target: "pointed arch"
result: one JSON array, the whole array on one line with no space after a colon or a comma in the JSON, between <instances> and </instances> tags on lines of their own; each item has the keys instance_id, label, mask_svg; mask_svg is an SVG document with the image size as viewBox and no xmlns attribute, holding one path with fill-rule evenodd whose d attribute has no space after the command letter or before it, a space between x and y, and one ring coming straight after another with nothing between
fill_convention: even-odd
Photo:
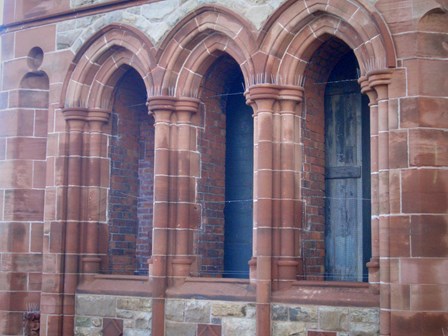
<instances>
[{"instance_id":1,"label":"pointed arch","mask_svg":"<svg viewBox=\"0 0 448 336\"><path fill-rule=\"evenodd\" d=\"M379 68L395 67L396 63L395 50L390 33L386 25L375 9L360 1L336 0L319 0L315 1L287 1L267 22L260 37L260 51L268 55L263 71L266 74L271 74L289 84L295 84L296 78L292 78L291 74L299 75L303 73L303 67L316 49L331 36L335 36L343 41L354 50L363 74Z\"/></svg>"},{"instance_id":2,"label":"pointed arch","mask_svg":"<svg viewBox=\"0 0 448 336\"><path fill-rule=\"evenodd\" d=\"M246 80L253 71L254 66L251 57L256 47L254 32L255 28L248 22L229 10L218 6L205 6L196 10L179 22L163 42L157 56L159 63L152 75L160 84L160 93L165 93L169 90L173 91L178 95L188 95L198 91L202 77L210 64L223 53L229 54L240 66Z\"/></svg>"},{"instance_id":3,"label":"pointed arch","mask_svg":"<svg viewBox=\"0 0 448 336\"><path fill-rule=\"evenodd\" d=\"M100 30L85 43L75 56L65 80L62 92L62 101L65 107L81 107L95 109L110 109L112 91L116 83L123 73L130 67L134 68L144 80L147 91L155 85L150 70L155 67L154 48L150 41L143 33L132 27L121 24L112 24Z\"/></svg>"}]
</instances>

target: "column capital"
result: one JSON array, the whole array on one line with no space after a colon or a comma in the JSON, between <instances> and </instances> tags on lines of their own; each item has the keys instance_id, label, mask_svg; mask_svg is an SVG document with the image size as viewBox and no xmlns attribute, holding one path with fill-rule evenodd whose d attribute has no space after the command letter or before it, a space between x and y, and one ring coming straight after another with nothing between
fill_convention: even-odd
<instances>
[{"instance_id":1,"label":"column capital","mask_svg":"<svg viewBox=\"0 0 448 336\"><path fill-rule=\"evenodd\" d=\"M279 89L279 95L278 99L280 103L281 108L281 112L294 112L296 105L302 102L304 93L304 88L299 86L287 85L282 85Z\"/></svg>"},{"instance_id":2,"label":"column capital","mask_svg":"<svg viewBox=\"0 0 448 336\"><path fill-rule=\"evenodd\" d=\"M104 124L108 122L110 118L111 112L110 110L104 109L94 108L96 109L90 109L88 112L87 120L90 122L97 122L104 123Z\"/></svg>"},{"instance_id":3,"label":"column capital","mask_svg":"<svg viewBox=\"0 0 448 336\"><path fill-rule=\"evenodd\" d=\"M200 100L196 98L186 97L178 97L177 100L175 104L175 112L177 116L179 122L186 123L190 123L192 115L197 113L199 109Z\"/></svg>"},{"instance_id":4,"label":"column capital","mask_svg":"<svg viewBox=\"0 0 448 336\"><path fill-rule=\"evenodd\" d=\"M245 93L246 99L246 103L254 107L254 112L255 114L261 111L272 111L274 103L278 99L279 95L279 90L280 86L275 84L258 84L248 88L248 89Z\"/></svg>"},{"instance_id":5,"label":"column capital","mask_svg":"<svg viewBox=\"0 0 448 336\"><path fill-rule=\"evenodd\" d=\"M392 75L393 71L392 69L386 69L382 70L377 70L367 73L368 82L370 87L376 91L378 100L388 99L388 94L387 90L388 86L391 82Z\"/></svg>"},{"instance_id":6,"label":"column capital","mask_svg":"<svg viewBox=\"0 0 448 336\"><path fill-rule=\"evenodd\" d=\"M171 114L174 112L175 108L176 98L172 96L153 96L148 99L147 105L149 114L154 116L156 122L169 122L171 118Z\"/></svg>"},{"instance_id":7,"label":"column capital","mask_svg":"<svg viewBox=\"0 0 448 336\"><path fill-rule=\"evenodd\" d=\"M68 124L69 130L71 130L76 131L76 130L80 131L83 129L88 116L88 110L87 108L77 107L71 107L69 108L65 108L62 110L64 117Z\"/></svg>"},{"instance_id":8,"label":"column capital","mask_svg":"<svg viewBox=\"0 0 448 336\"><path fill-rule=\"evenodd\" d=\"M365 76L361 76L358 80L358 82L361 88L361 93L367 95L369 99L369 106L373 106L377 105L377 94L375 90L371 87L368 78Z\"/></svg>"}]
</instances>

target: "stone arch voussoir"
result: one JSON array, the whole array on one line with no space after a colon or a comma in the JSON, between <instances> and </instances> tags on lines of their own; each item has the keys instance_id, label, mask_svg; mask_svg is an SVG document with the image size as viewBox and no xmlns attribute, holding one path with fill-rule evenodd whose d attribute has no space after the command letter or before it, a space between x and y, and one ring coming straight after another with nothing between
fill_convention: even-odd
<instances>
[{"instance_id":1,"label":"stone arch voussoir","mask_svg":"<svg viewBox=\"0 0 448 336\"><path fill-rule=\"evenodd\" d=\"M154 49L151 43L143 33L134 28L121 24L113 24L102 29L89 39L76 54L65 80L62 95L62 100L65 107L101 108L108 109L111 99L111 92L110 87L114 86L119 77L115 72L123 66L133 67L142 77L148 91L155 85L151 75L151 70L156 66Z\"/></svg>"},{"instance_id":2,"label":"stone arch voussoir","mask_svg":"<svg viewBox=\"0 0 448 336\"><path fill-rule=\"evenodd\" d=\"M385 23L373 7L361 1L335 0L309 0L305 1L288 1L275 13L266 24L265 28L260 36L260 42L261 50L269 54L264 69L265 74L280 78L287 78L287 84L294 84L304 66L314 50L329 37L334 36L343 41L353 49L357 57L363 74L374 70L395 67L396 63L394 47L390 33ZM296 69L299 73L295 73L291 69Z\"/></svg>"},{"instance_id":3,"label":"stone arch voussoir","mask_svg":"<svg viewBox=\"0 0 448 336\"><path fill-rule=\"evenodd\" d=\"M256 46L254 33L255 29L251 24L229 10L216 6L206 6L198 9L179 22L162 44L158 54L159 65L152 76L160 80L160 93L173 92L177 95L193 94L198 91L202 76L208 67L221 53L227 53L232 57L242 66L242 70L245 77L254 68L250 56L256 50Z\"/></svg>"}]
</instances>

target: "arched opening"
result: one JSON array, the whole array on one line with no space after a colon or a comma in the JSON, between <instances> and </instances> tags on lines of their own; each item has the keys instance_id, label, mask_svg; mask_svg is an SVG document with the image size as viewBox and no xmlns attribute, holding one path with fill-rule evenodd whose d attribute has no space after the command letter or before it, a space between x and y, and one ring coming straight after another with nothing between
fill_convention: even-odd
<instances>
[{"instance_id":1,"label":"arched opening","mask_svg":"<svg viewBox=\"0 0 448 336\"><path fill-rule=\"evenodd\" d=\"M346 281L367 281L367 271L365 265L370 258L371 250L371 228L370 171L370 135L368 97L362 95L357 80L359 76L359 66L353 51L342 41L335 37L330 37L312 55L305 71L305 105L302 128L302 136L304 147L304 156L302 189L306 218L303 234L304 278Z\"/></svg>"},{"instance_id":2,"label":"arched opening","mask_svg":"<svg viewBox=\"0 0 448 336\"><path fill-rule=\"evenodd\" d=\"M116 274L146 274L148 269L147 262L152 250L152 217L154 158L154 133L153 118L148 116L146 105L147 97L145 85L140 75L134 69L129 68L118 82L114 91L113 100L111 135L109 147L110 167L110 185L108 207L109 244L108 248L109 266L108 272Z\"/></svg>"},{"instance_id":3,"label":"arched opening","mask_svg":"<svg viewBox=\"0 0 448 336\"><path fill-rule=\"evenodd\" d=\"M244 79L238 64L229 56L223 55L210 68L205 77L202 90L202 100L205 104L200 144L202 169L199 193L203 207L201 229L198 241L198 254L201 258L201 266L200 271L203 276L211 276L241 278L248 278L249 274L248 262L252 255L252 239L253 167L253 122L251 108L245 104L243 83Z\"/></svg>"}]
</instances>

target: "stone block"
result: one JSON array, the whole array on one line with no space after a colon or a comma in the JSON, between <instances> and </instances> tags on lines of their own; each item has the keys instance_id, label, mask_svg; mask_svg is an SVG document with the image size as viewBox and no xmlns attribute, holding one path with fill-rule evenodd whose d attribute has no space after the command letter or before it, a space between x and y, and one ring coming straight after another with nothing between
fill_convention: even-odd
<instances>
[{"instance_id":1,"label":"stone block","mask_svg":"<svg viewBox=\"0 0 448 336\"><path fill-rule=\"evenodd\" d=\"M272 319L275 321L287 321L288 319L288 307L281 305L274 304L272 307Z\"/></svg>"},{"instance_id":2,"label":"stone block","mask_svg":"<svg viewBox=\"0 0 448 336\"><path fill-rule=\"evenodd\" d=\"M379 310L374 308L370 309L365 308L365 309L354 308L350 308L349 312L350 314L350 320L351 322L362 323L369 323L378 324L379 322Z\"/></svg>"},{"instance_id":3,"label":"stone block","mask_svg":"<svg viewBox=\"0 0 448 336\"><path fill-rule=\"evenodd\" d=\"M305 323L299 322L293 322L275 321L272 325L273 331L273 335L295 336L306 336Z\"/></svg>"},{"instance_id":4,"label":"stone block","mask_svg":"<svg viewBox=\"0 0 448 336\"><path fill-rule=\"evenodd\" d=\"M75 327L74 335L77 336L102 336L103 334L101 328L89 328L79 327Z\"/></svg>"},{"instance_id":5,"label":"stone block","mask_svg":"<svg viewBox=\"0 0 448 336\"><path fill-rule=\"evenodd\" d=\"M87 316L115 317L116 313L116 298L114 297L93 295L78 295L76 302L76 310L77 314Z\"/></svg>"},{"instance_id":6,"label":"stone block","mask_svg":"<svg viewBox=\"0 0 448 336\"><path fill-rule=\"evenodd\" d=\"M349 335L356 336L375 336L379 334L379 326L378 324L358 323L352 323L350 326L350 331Z\"/></svg>"},{"instance_id":7,"label":"stone block","mask_svg":"<svg viewBox=\"0 0 448 336\"><path fill-rule=\"evenodd\" d=\"M256 329L255 320L253 319L231 318L222 318L222 336L240 336L247 335L247 336L256 334Z\"/></svg>"},{"instance_id":8,"label":"stone block","mask_svg":"<svg viewBox=\"0 0 448 336\"><path fill-rule=\"evenodd\" d=\"M167 300L166 303L165 312L165 316L168 321L173 321L182 322L184 321L185 301L183 300Z\"/></svg>"},{"instance_id":9,"label":"stone block","mask_svg":"<svg viewBox=\"0 0 448 336\"><path fill-rule=\"evenodd\" d=\"M151 22L157 22L161 20L165 19L165 17L174 11L177 7L177 3L175 2L165 1L167 2L159 2L141 6L142 14L143 16Z\"/></svg>"},{"instance_id":10,"label":"stone block","mask_svg":"<svg viewBox=\"0 0 448 336\"><path fill-rule=\"evenodd\" d=\"M127 297L123 298L118 298L117 301L117 309L129 310L136 311L151 311L152 304L151 303L151 299L141 298L132 298Z\"/></svg>"},{"instance_id":11,"label":"stone block","mask_svg":"<svg viewBox=\"0 0 448 336\"><path fill-rule=\"evenodd\" d=\"M246 318L253 319L251 318L255 319L256 309L256 308L255 304L246 304L243 308L244 315Z\"/></svg>"},{"instance_id":12,"label":"stone block","mask_svg":"<svg viewBox=\"0 0 448 336\"><path fill-rule=\"evenodd\" d=\"M237 303L219 302L220 303L216 303L212 304L211 309L211 315L214 316L221 316L223 317L228 316L239 317L243 317L245 314L244 308L245 308L244 304Z\"/></svg>"},{"instance_id":13,"label":"stone block","mask_svg":"<svg viewBox=\"0 0 448 336\"><path fill-rule=\"evenodd\" d=\"M313 307L313 306L308 307L304 306L306 307L290 307L289 310L289 319L292 321L297 321L306 322L317 323L318 321L317 307Z\"/></svg>"},{"instance_id":14,"label":"stone block","mask_svg":"<svg viewBox=\"0 0 448 336\"><path fill-rule=\"evenodd\" d=\"M166 336L177 336L181 335L186 336L196 336L196 325L191 323L181 323L169 321L166 321Z\"/></svg>"},{"instance_id":15,"label":"stone block","mask_svg":"<svg viewBox=\"0 0 448 336\"><path fill-rule=\"evenodd\" d=\"M134 311L125 310L121 310L117 309L116 314L116 315L118 318L129 319L133 319L134 317Z\"/></svg>"},{"instance_id":16,"label":"stone block","mask_svg":"<svg viewBox=\"0 0 448 336\"><path fill-rule=\"evenodd\" d=\"M82 316L77 316L75 320L75 326L78 327L90 327L92 325L91 320L93 318Z\"/></svg>"},{"instance_id":17,"label":"stone block","mask_svg":"<svg viewBox=\"0 0 448 336\"><path fill-rule=\"evenodd\" d=\"M134 316L135 322L135 328L140 329L144 329L149 330L151 327L152 315L151 313L143 312L139 312Z\"/></svg>"},{"instance_id":18,"label":"stone block","mask_svg":"<svg viewBox=\"0 0 448 336\"><path fill-rule=\"evenodd\" d=\"M186 302L185 307L185 321L187 322L210 323L210 303L206 301L200 301L192 300Z\"/></svg>"},{"instance_id":19,"label":"stone block","mask_svg":"<svg viewBox=\"0 0 448 336\"><path fill-rule=\"evenodd\" d=\"M124 329L123 336L146 336L150 335L150 331L148 330L138 329L130 328L126 328L128 329Z\"/></svg>"},{"instance_id":20,"label":"stone block","mask_svg":"<svg viewBox=\"0 0 448 336\"><path fill-rule=\"evenodd\" d=\"M319 327L323 330L340 331L349 331L349 312L347 308L327 307L319 307L318 310Z\"/></svg>"}]
</instances>

